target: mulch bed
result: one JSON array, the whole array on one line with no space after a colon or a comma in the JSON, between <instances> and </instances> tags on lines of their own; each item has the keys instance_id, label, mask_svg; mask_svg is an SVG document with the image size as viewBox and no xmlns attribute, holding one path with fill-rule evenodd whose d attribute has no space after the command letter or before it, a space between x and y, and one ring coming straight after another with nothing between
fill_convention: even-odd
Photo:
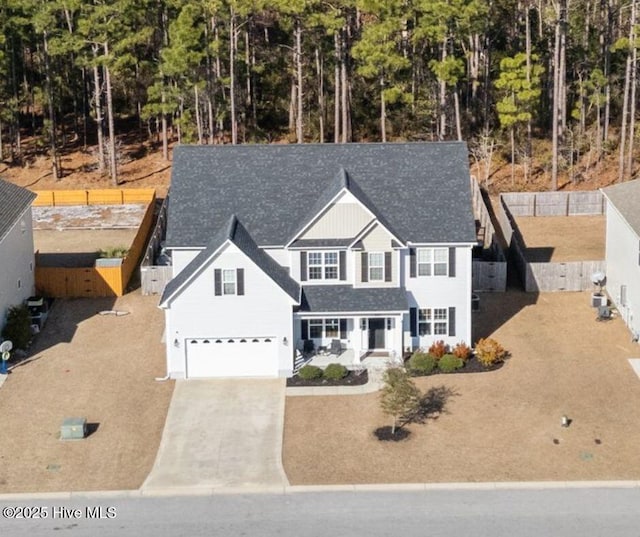
<instances>
[{"instance_id":1,"label":"mulch bed","mask_svg":"<svg viewBox=\"0 0 640 537\"><path fill-rule=\"evenodd\" d=\"M305 380L296 375L296 376L287 379L287 387L304 387L327 386L357 386L366 384L368 381L368 373L366 369L358 374L350 370L344 378L339 380L329 380L323 379Z\"/></svg>"},{"instance_id":2,"label":"mulch bed","mask_svg":"<svg viewBox=\"0 0 640 537\"><path fill-rule=\"evenodd\" d=\"M505 361L495 364L489 367L484 366L473 356L468 359L463 367L450 373L444 373L436 366L432 372L425 375L416 372L412 372L412 376L416 377L421 376L427 376L444 374L478 373L495 371L503 367L505 363ZM408 371L412 371L411 370L407 361L406 366Z\"/></svg>"}]
</instances>

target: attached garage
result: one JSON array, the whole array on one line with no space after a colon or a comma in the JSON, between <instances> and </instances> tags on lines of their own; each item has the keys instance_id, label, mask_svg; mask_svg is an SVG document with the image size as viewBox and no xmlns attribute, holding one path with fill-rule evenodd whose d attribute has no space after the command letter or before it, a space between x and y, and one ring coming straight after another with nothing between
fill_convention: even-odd
<instances>
[{"instance_id":1,"label":"attached garage","mask_svg":"<svg viewBox=\"0 0 640 537\"><path fill-rule=\"evenodd\" d=\"M186 346L186 378L235 377L278 377L278 359L276 338L262 337L214 337L188 339Z\"/></svg>"}]
</instances>

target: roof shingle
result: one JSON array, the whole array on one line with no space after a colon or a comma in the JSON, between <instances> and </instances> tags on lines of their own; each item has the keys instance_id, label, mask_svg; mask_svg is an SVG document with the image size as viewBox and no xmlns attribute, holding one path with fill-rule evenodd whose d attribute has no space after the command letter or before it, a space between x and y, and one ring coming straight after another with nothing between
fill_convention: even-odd
<instances>
[{"instance_id":1,"label":"roof shingle","mask_svg":"<svg viewBox=\"0 0 640 537\"><path fill-rule=\"evenodd\" d=\"M26 189L0 179L0 243L25 210L32 202L36 198L36 194Z\"/></svg>"}]
</instances>

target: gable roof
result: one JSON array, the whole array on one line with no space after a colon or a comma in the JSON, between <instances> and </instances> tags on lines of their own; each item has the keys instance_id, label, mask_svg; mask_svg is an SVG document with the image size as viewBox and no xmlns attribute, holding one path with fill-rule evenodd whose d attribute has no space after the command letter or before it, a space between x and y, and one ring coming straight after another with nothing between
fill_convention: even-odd
<instances>
[{"instance_id":1,"label":"gable roof","mask_svg":"<svg viewBox=\"0 0 640 537\"><path fill-rule=\"evenodd\" d=\"M0 179L0 240L1 242L17 221L25 210L26 210L36 197L36 194L26 189Z\"/></svg>"},{"instance_id":2,"label":"gable roof","mask_svg":"<svg viewBox=\"0 0 640 537\"><path fill-rule=\"evenodd\" d=\"M212 257L228 242L235 245L284 291L298 304L300 297L300 286L288 274L287 270L281 266L269 255L260 249L236 216L232 215L225 224L214 236L205 249L200 252L181 272L166 285L160 301L161 308L181 290Z\"/></svg>"},{"instance_id":3,"label":"gable roof","mask_svg":"<svg viewBox=\"0 0 640 537\"><path fill-rule=\"evenodd\" d=\"M223 146L179 146L174 150L171 186L171 205L168 218L167 247L205 247L214 232L222 227L231 214L236 214L259 246L283 246L345 186L375 214L382 219L381 223L405 242L475 243L475 229L470 190L467 144L459 142L431 143L251 145Z\"/></svg>"},{"instance_id":4,"label":"gable roof","mask_svg":"<svg viewBox=\"0 0 640 537\"><path fill-rule=\"evenodd\" d=\"M304 231L314 219L324 211L327 207L341 192L345 191L349 192L393 235L399 239L399 236L393 229L385 217L375 206L357 184L355 180L351 179L347 171L342 166L334 178L329 184L322 196L320 196L312 209L309 213L309 218L300 225L294 232L287 242L293 241Z\"/></svg>"},{"instance_id":5,"label":"gable roof","mask_svg":"<svg viewBox=\"0 0 640 537\"><path fill-rule=\"evenodd\" d=\"M603 193L616 208L638 236L640 237L640 178L632 181L627 182L601 189Z\"/></svg>"}]
</instances>

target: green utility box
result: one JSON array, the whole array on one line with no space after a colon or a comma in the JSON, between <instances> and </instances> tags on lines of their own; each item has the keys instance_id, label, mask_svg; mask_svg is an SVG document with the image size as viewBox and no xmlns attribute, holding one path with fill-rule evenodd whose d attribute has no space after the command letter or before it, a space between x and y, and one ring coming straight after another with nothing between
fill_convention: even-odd
<instances>
[{"instance_id":1,"label":"green utility box","mask_svg":"<svg viewBox=\"0 0 640 537\"><path fill-rule=\"evenodd\" d=\"M61 426L60 433L60 439L65 440L82 439L86 437L87 427L86 418L72 417L74 418L65 418Z\"/></svg>"}]
</instances>

